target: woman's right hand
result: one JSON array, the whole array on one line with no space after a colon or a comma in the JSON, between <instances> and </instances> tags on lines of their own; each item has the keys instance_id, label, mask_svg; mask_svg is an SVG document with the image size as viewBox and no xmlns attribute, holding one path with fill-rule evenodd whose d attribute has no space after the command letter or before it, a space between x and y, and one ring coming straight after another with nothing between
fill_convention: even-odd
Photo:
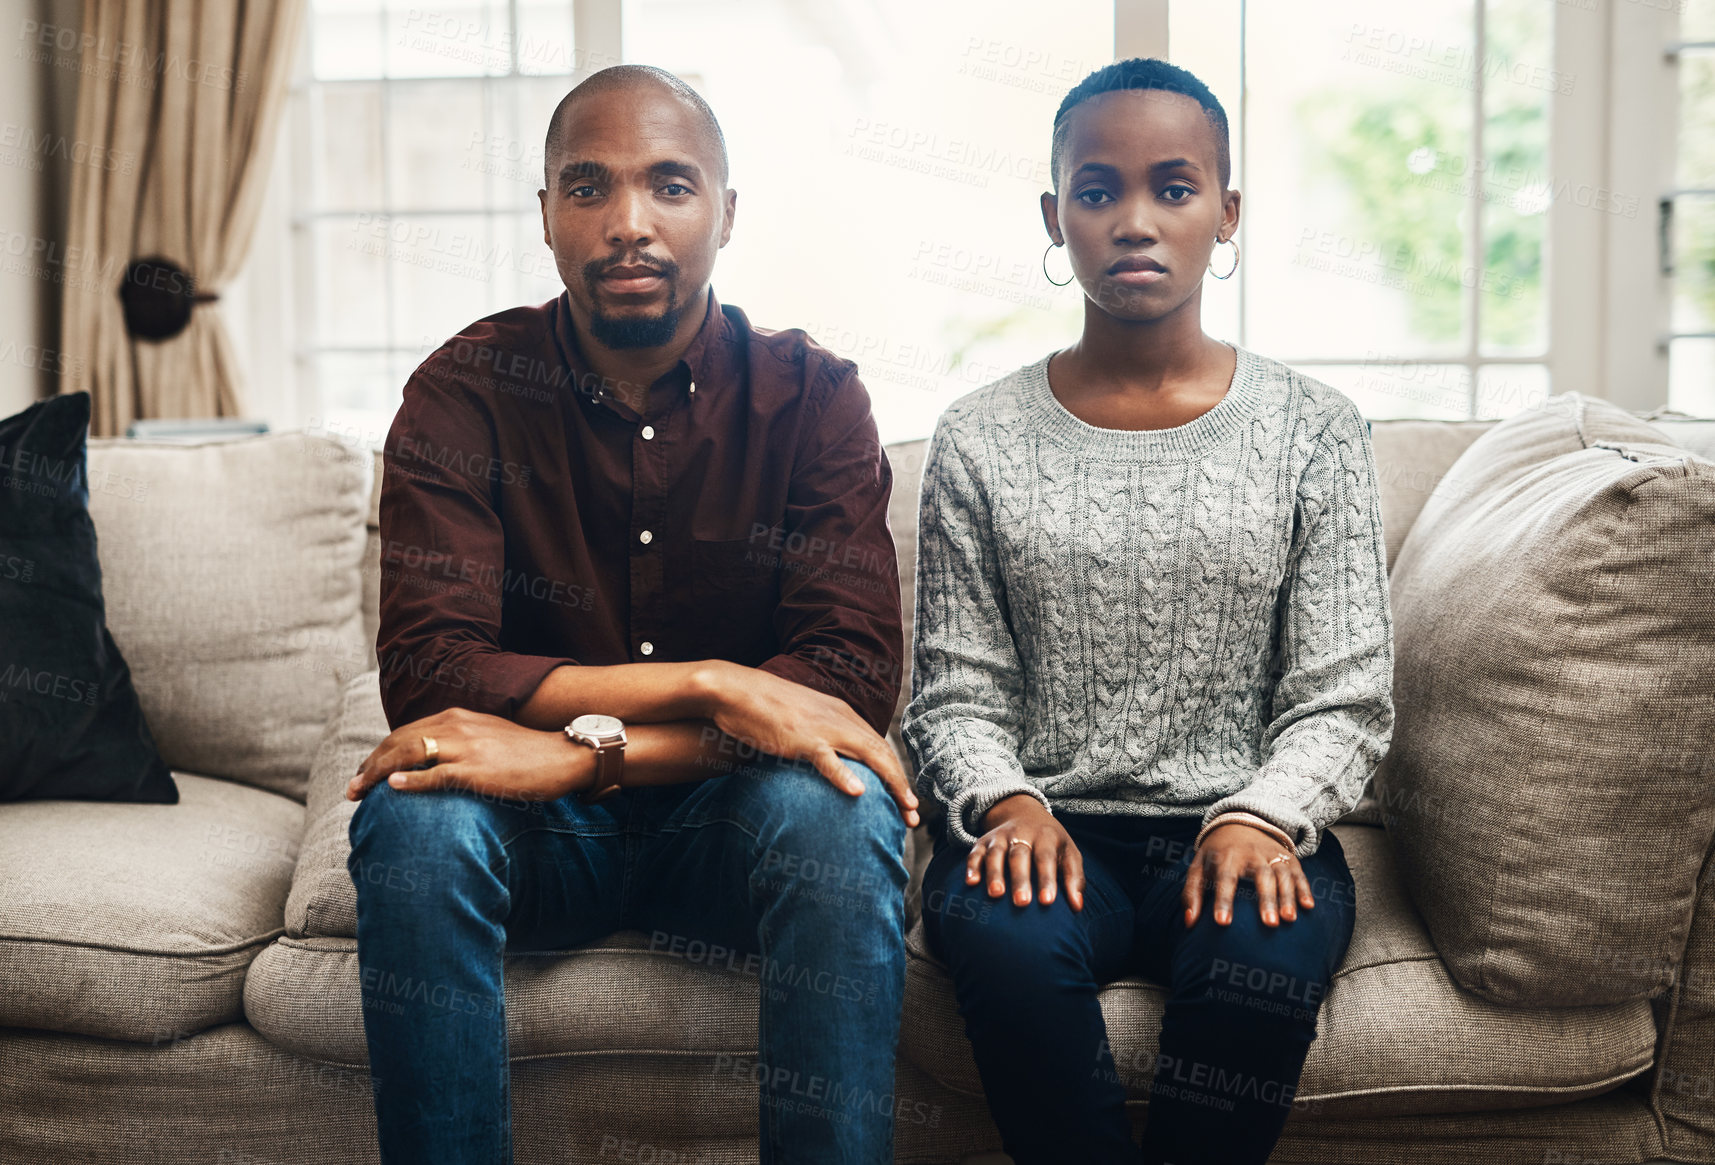
<instances>
[{"instance_id":1,"label":"woman's right hand","mask_svg":"<svg viewBox=\"0 0 1715 1165\"><path fill-rule=\"evenodd\" d=\"M1074 911L1082 911L1084 876L1080 851L1064 828L1038 800L1028 794L1015 794L996 803L984 816L982 824L985 831L967 857L966 883L973 886L986 877L989 897L1004 895L1009 877L1013 887L1012 900L1018 906L1028 905L1032 895L1032 869L1043 906L1053 903L1059 883L1063 881L1068 902Z\"/></svg>"}]
</instances>

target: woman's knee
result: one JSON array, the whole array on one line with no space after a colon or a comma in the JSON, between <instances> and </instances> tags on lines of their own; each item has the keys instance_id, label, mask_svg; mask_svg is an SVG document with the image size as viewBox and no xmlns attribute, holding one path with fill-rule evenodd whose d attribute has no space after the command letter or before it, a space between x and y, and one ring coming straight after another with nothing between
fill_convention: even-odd
<instances>
[{"instance_id":1,"label":"woman's knee","mask_svg":"<svg viewBox=\"0 0 1715 1165\"><path fill-rule=\"evenodd\" d=\"M1089 943L1077 917L1062 895L1046 907L1036 900L1020 908L1008 896L990 897L983 885L966 885L963 857L946 851L935 859L922 887L925 926L937 951L962 981L981 980L992 990L1029 996L1077 985L1094 986Z\"/></svg>"},{"instance_id":2,"label":"woman's knee","mask_svg":"<svg viewBox=\"0 0 1715 1165\"><path fill-rule=\"evenodd\" d=\"M1269 928L1252 910L1244 912L1236 902L1232 922L1222 927L1205 915L1184 937L1175 965L1175 997L1196 998L1245 1013L1247 1018L1272 1019L1313 1026L1345 946L1340 926L1328 926L1332 913L1319 918L1310 910L1300 910L1297 918Z\"/></svg>"}]
</instances>

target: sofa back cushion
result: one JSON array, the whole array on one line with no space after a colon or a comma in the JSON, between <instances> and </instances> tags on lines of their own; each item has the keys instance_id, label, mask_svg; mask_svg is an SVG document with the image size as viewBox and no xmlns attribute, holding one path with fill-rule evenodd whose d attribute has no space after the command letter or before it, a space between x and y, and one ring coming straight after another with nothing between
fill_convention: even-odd
<instances>
[{"instance_id":1,"label":"sofa back cushion","mask_svg":"<svg viewBox=\"0 0 1715 1165\"><path fill-rule=\"evenodd\" d=\"M127 663L162 758L174 769L240 781L302 801L313 754L325 724L334 716L343 683L366 667L359 593L371 457L328 438L300 433L280 434L190 446L104 438L89 441L90 511L96 528L109 628Z\"/></svg>"},{"instance_id":2,"label":"sofa back cushion","mask_svg":"<svg viewBox=\"0 0 1715 1165\"><path fill-rule=\"evenodd\" d=\"M1715 624L1715 465L1666 442L1662 432L1605 402L1570 393L1496 425L1470 446L1435 489L1407 535L1390 576L1396 657L1394 737L1374 783L1407 886L1453 976L1462 986L1500 1004L1585 1006L1653 996L1669 986L1684 946L1698 872L1715 830L1715 669L1709 665Z\"/></svg>"}]
</instances>

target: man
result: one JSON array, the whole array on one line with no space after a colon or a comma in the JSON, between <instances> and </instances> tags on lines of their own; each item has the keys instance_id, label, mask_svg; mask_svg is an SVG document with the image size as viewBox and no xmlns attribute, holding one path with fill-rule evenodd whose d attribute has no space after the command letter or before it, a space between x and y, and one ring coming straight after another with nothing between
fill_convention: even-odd
<instances>
[{"instance_id":1,"label":"man","mask_svg":"<svg viewBox=\"0 0 1715 1165\"><path fill-rule=\"evenodd\" d=\"M762 994L757 1067L762 1161L891 1162L893 1059L903 985L903 833L918 820L916 798L883 735L898 693L903 639L894 551L885 516L892 479L856 369L793 331L767 332L716 300L708 281L737 209L718 123L696 92L660 69L623 65L594 74L559 103L547 131L543 227L566 290L555 302L488 316L442 346L410 378L383 457L381 626L382 698L393 732L362 764L346 795L362 801L350 825L366 1030L383 1161L417 1164L509 1161L509 1074L502 978L503 952L572 949L624 928L642 929L667 952L712 944L748 954ZM819 1080L815 1106L792 1089ZM837 886L811 880L835 869Z\"/></svg>"}]
</instances>

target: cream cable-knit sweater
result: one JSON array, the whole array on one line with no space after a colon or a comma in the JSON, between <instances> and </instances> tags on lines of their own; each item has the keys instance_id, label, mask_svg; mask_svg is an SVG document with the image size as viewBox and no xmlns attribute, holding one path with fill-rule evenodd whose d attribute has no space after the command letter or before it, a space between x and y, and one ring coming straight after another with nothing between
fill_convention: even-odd
<instances>
[{"instance_id":1,"label":"cream cable-knit sweater","mask_svg":"<svg viewBox=\"0 0 1715 1165\"><path fill-rule=\"evenodd\" d=\"M1392 626L1375 464L1366 423L1349 397L1276 361L1236 346L1237 366L1229 391L1211 411L1175 429L1127 431L1091 427L1067 411L1048 389L1046 357L958 400L940 417L921 490L912 694L902 732L918 766L920 791L945 805L950 837L972 845L985 812L1006 795L1028 792L1054 810L1152 816L1250 811L1285 829L1301 857L1316 852L1322 829L1353 807L1392 737Z\"/></svg>"}]
</instances>

